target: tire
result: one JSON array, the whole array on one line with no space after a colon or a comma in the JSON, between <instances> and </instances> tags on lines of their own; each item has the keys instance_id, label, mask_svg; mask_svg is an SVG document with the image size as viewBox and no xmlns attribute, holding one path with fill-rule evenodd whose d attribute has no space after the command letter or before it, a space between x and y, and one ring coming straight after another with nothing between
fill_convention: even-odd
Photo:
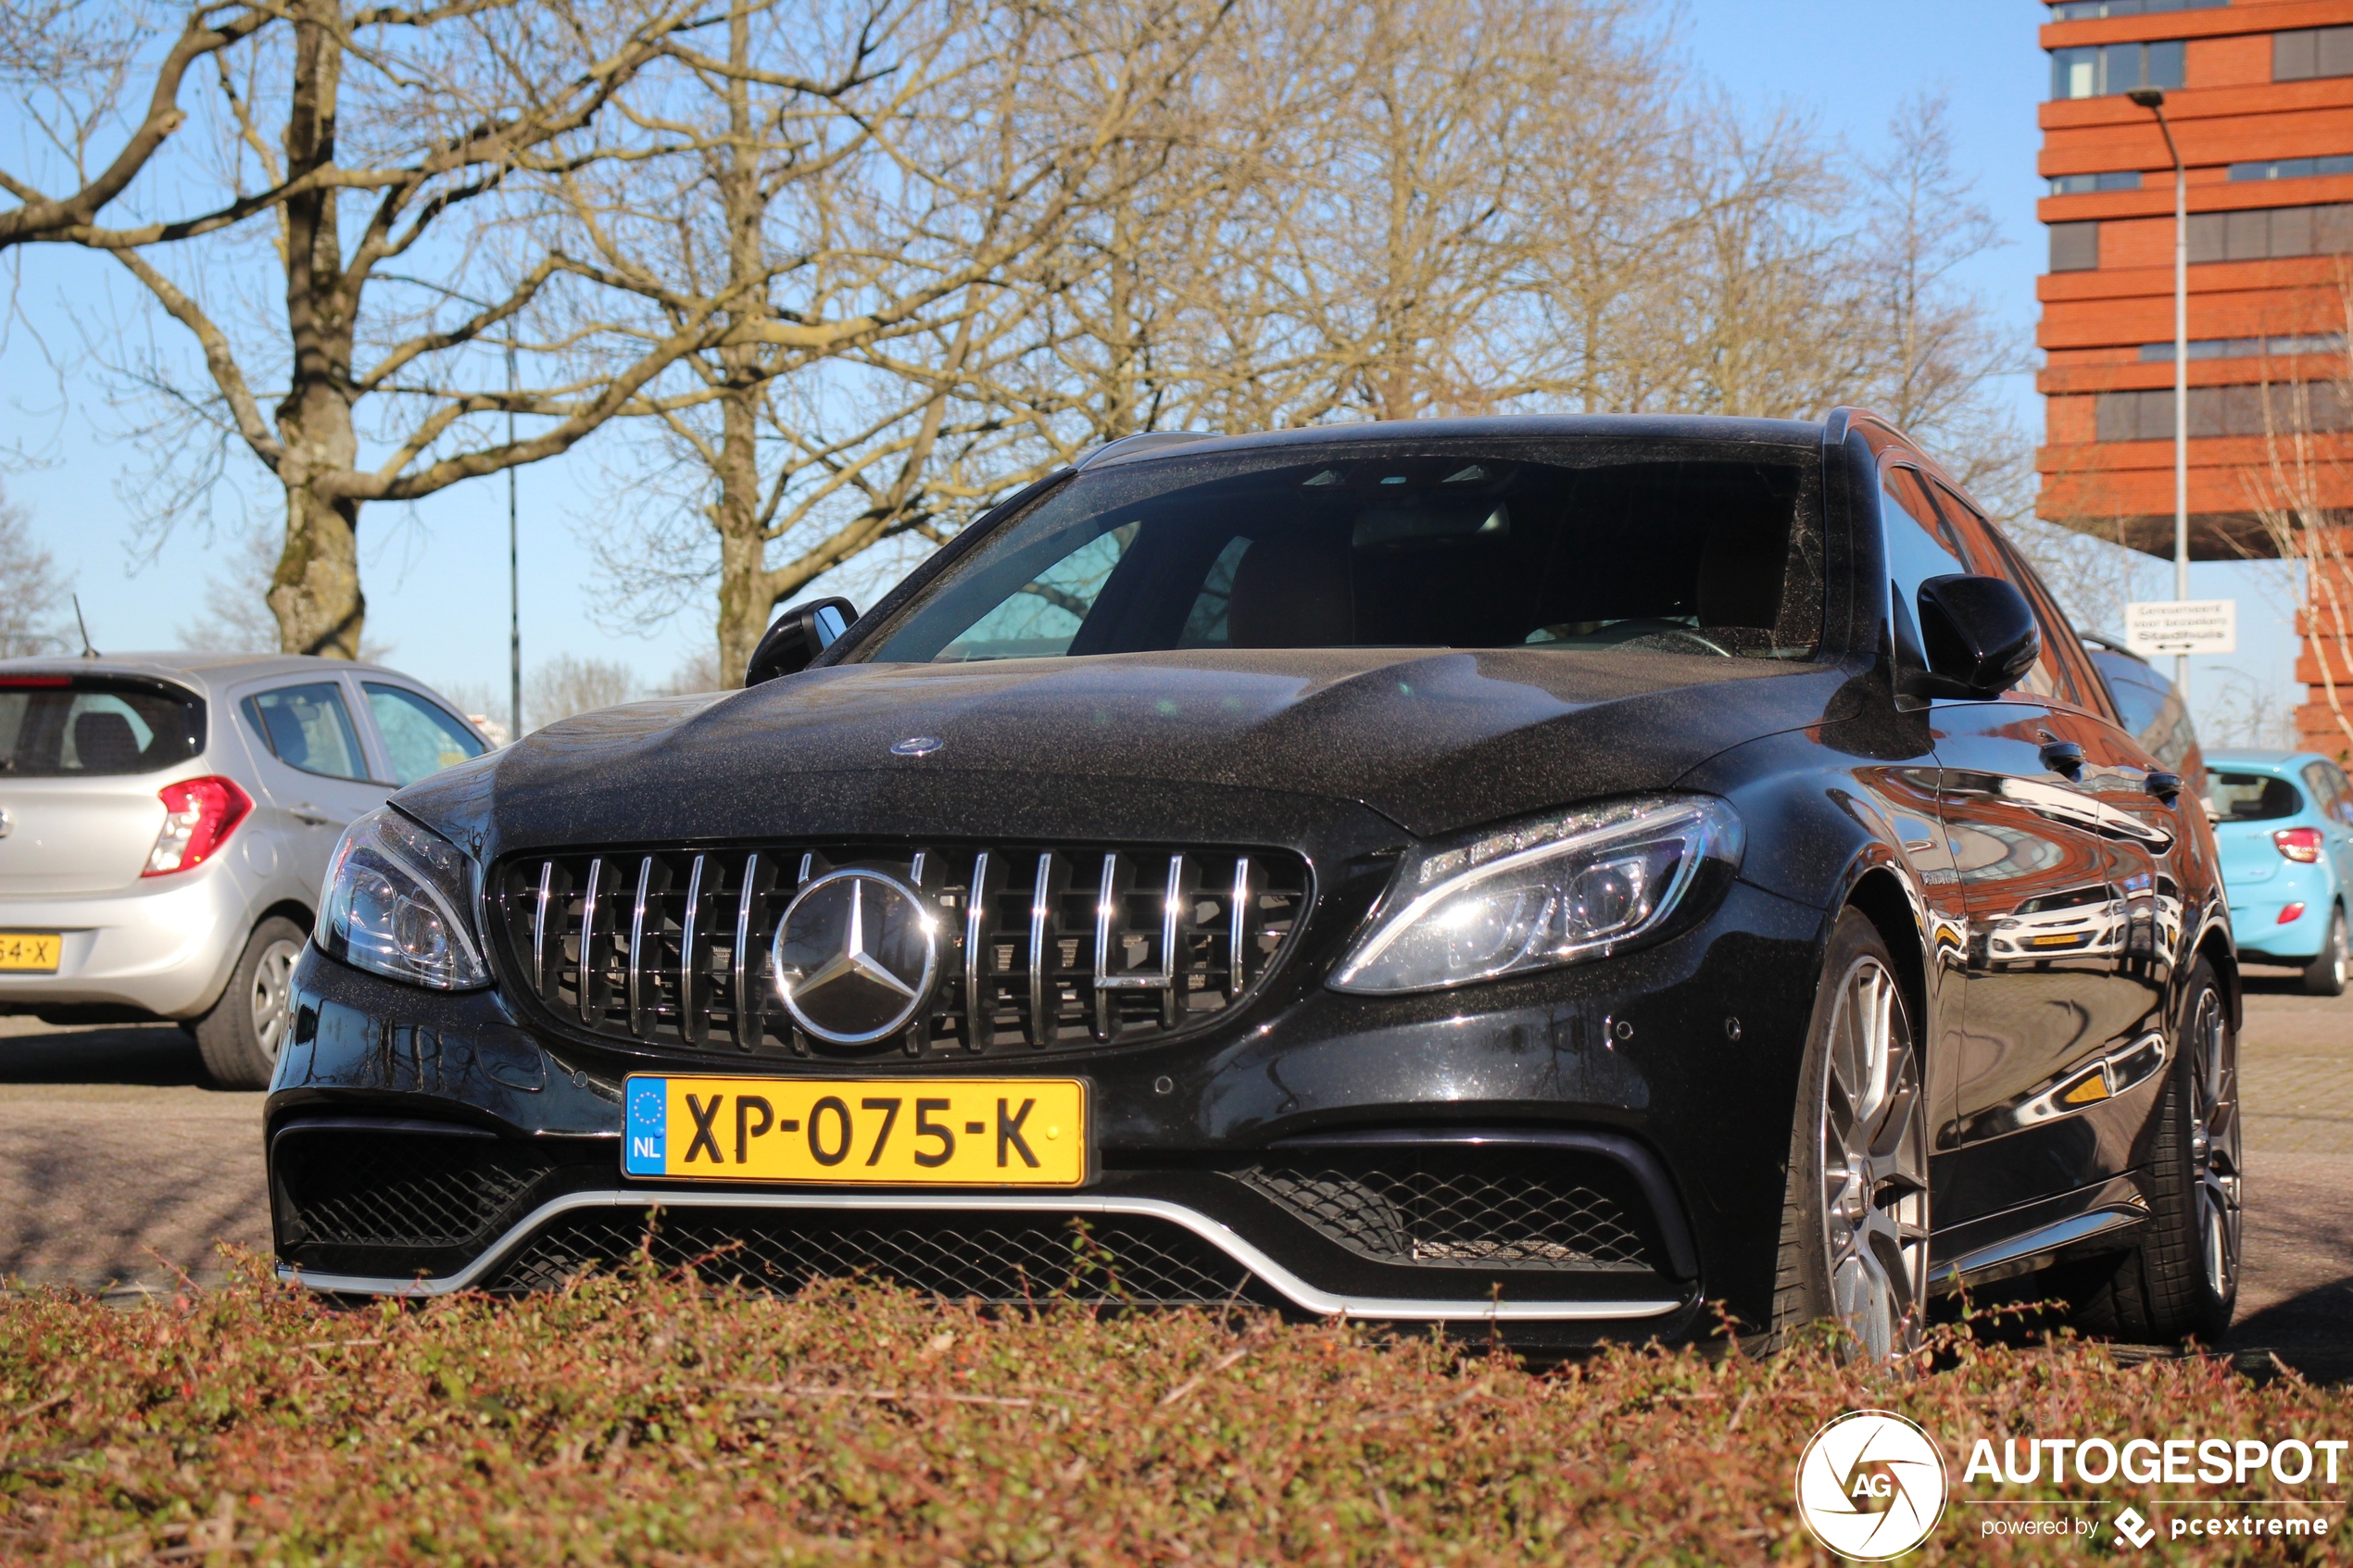
<instances>
[{"instance_id":1,"label":"tire","mask_svg":"<svg viewBox=\"0 0 2353 1568\"><path fill-rule=\"evenodd\" d=\"M2171 1065L2154 1123L2146 1190L2150 1210L2139 1244L2080 1303L2077 1319L2087 1329L2139 1343L2216 1342L2231 1323L2242 1260L2243 1168L2238 1110L2235 1039L2212 968L2202 958L2193 971Z\"/></svg>"},{"instance_id":2,"label":"tire","mask_svg":"<svg viewBox=\"0 0 2353 1568\"><path fill-rule=\"evenodd\" d=\"M2348 971L2353 971L2353 954L2349 954L2346 917L2342 908L2333 908L2327 938L2321 952L2304 971L2302 985L2306 994L2325 997L2340 997L2347 987Z\"/></svg>"},{"instance_id":3,"label":"tire","mask_svg":"<svg viewBox=\"0 0 2353 1568\"><path fill-rule=\"evenodd\" d=\"M1925 1323L1929 1268L1929 1109L1924 1095L1925 1072L1893 958L1875 925L1857 909L1841 913L1828 947L1807 1040L1793 1119L1774 1307L1773 1340L1782 1344L1806 1324L1827 1321L1849 1358L1883 1361L1918 1349Z\"/></svg>"},{"instance_id":4,"label":"tire","mask_svg":"<svg viewBox=\"0 0 2353 1568\"><path fill-rule=\"evenodd\" d=\"M283 1041L292 1023L290 974L308 935L291 921L273 916L263 921L250 935L220 1002L195 1023L194 1031L208 1076L216 1088L258 1090L269 1086Z\"/></svg>"}]
</instances>

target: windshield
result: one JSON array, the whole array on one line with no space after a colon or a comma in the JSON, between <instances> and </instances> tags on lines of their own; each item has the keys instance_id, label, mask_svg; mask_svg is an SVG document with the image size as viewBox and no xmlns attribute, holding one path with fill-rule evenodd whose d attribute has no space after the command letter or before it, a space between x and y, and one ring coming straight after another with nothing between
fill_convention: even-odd
<instances>
[{"instance_id":1,"label":"windshield","mask_svg":"<svg viewBox=\"0 0 2353 1568\"><path fill-rule=\"evenodd\" d=\"M1818 456L1811 449L1655 441L1494 443L1390 448L1364 444L1155 460L1080 475L982 543L898 613L859 659L892 662L950 662L1194 649L1540 646L1563 650L1628 648L1712 657L1811 659L1822 615Z\"/></svg>"}]
</instances>

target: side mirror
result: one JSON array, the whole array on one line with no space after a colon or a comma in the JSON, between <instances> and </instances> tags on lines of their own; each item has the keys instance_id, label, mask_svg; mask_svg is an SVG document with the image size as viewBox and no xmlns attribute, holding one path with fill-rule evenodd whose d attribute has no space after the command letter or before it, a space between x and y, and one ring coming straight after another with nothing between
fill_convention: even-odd
<instances>
[{"instance_id":1,"label":"side mirror","mask_svg":"<svg viewBox=\"0 0 2353 1568\"><path fill-rule=\"evenodd\" d=\"M1918 695L1987 699L2012 688L2034 664L2041 651L2041 631L2031 607L2018 589L2004 578L1956 573L1927 579L1918 590L1920 628L1927 668L1917 683Z\"/></svg>"},{"instance_id":2,"label":"side mirror","mask_svg":"<svg viewBox=\"0 0 2353 1568\"><path fill-rule=\"evenodd\" d=\"M765 633L748 663L743 684L748 687L801 671L844 633L858 613L849 599L834 597L798 606L783 613Z\"/></svg>"}]
</instances>

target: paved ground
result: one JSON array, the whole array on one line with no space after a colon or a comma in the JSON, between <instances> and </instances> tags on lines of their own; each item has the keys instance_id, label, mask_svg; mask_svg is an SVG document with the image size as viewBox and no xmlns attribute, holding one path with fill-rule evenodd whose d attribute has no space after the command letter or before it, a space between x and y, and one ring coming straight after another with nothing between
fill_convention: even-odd
<instances>
[{"instance_id":1,"label":"paved ground","mask_svg":"<svg viewBox=\"0 0 2353 1568\"><path fill-rule=\"evenodd\" d=\"M168 1286L181 1268L204 1280L220 1276L216 1239L263 1249L269 1244L258 1135L260 1095L203 1088L193 1042L173 1026L57 1030L30 1020L0 1018L0 1277L119 1290ZM2329 1001L2297 995L2289 975L2252 977L2241 1055L2250 1185L2245 1274L2233 1348L2272 1350L2314 1378L2353 1379L2353 996Z\"/></svg>"}]
</instances>

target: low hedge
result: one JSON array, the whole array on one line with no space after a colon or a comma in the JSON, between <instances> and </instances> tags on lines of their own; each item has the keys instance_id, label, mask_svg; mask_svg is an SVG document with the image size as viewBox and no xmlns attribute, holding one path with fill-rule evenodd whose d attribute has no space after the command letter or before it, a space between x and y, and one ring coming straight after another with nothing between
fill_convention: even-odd
<instances>
[{"instance_id":1,"label":"low hedge","mask_svg":"<svg viewBox=\"0 0 2353 1568\"><path fill-rule=\"evenodd\" d=\"M1939 1331L1932 1364L1908 1376L1846 1367L1818 1346L1767 1359L1725 1349L1618 1349L1539 1373L1485 1348L1242 1314L989 1314L870 1286L826 1286L785 1302L644 1273L530 1299L340 1309L273 1284L249 1258L227 1286L128 1311L58 1291L0 1293L0 1560L13 1562L724 1563L1746 1562L1826 1561L1794 1516L1793 1463L1811 1432L1839 1411L1877 1405L1910 1414L1943 1444L1958 1499L1913 1562L2078 1562L2108 1542L1984 1535L1987 1499L2050 1496L2049 1488L1960 1482L1973 1439L2017 1435L2353 1436L2347 1396L2284 1374L2256 1380L2208 1357L2126 1364L2089 1343L2002 1344L1973 1319ZM2149 1561L2342 1561L2352 1553L2340 1508L2322 1540L2158 1539ZM2079 1491L2162 1515L2171 1493L2121 1486ZM2335 1498L2353 1487L2226 1487L2219 1495Z\"/></svg>"}]
</instances>

